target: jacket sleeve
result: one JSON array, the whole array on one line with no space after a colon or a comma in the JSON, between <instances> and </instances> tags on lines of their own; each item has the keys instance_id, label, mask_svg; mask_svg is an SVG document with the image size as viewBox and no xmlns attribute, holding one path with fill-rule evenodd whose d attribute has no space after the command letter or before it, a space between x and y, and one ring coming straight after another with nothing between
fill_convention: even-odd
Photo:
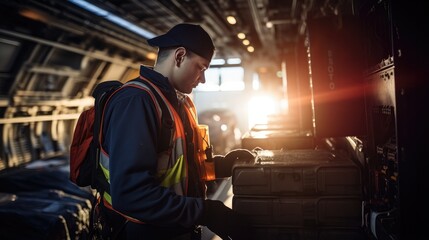
<instances>
[{"instance_id":1,"label":"jacket sleeve","mask_svg":"<svg viewBox=\"0 0 429 240\"><path fill-rule=\"evenodd\" d=\"M113 208L121 213L144 222L162 226L180 226L188 228L195 225L202 215L203 207L203 199L180 196L168 189L159 185L155 177L157 170L157 158L156 147L158 126L158 118L151 97L147 94L132 94L133 91L143 91L138 89L130 89L119 94L111 101L106 110L103 128L104 134L103 146L110 158L110 190Z\"/></svg>"}]
</instances>

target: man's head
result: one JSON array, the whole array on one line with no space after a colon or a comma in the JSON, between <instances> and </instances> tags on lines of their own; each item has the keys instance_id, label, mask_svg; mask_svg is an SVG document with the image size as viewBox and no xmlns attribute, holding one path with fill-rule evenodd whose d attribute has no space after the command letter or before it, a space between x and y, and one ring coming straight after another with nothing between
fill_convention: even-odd
<instances>
[{"instance_id":1,"label":"man's head","mask_svg":"<svg viewBox=\"0 0 429 240\"><path fill-rule=\"evenodd\" d=\"M208 33L200 26L193 24L183 23L177 25L170 29L167 33L148 40L148 43L152 46L160 47L159 53L155 70L161 72L164 76L168 77L171 84L179 91L185 93L191 93L193 88L195 88L200 82L204 83L205 79L204 72L208 67L213 56L215 48L212 40Z\"/></svg>"},{"instance_id":2,"label":"man's head","mask_svg":"<svg viewBox=\"0 0 429 240\"><path fill-rule=\"evenodd\" d=\"M207 32L199 25L191 24L187 23L183 23L173 26L168 32L164 34L148 40L149 45L154 46L161 48L183 47L189 50L210 61L213 56L215 48L211 38Z\"/></svg>"}]
</instances>

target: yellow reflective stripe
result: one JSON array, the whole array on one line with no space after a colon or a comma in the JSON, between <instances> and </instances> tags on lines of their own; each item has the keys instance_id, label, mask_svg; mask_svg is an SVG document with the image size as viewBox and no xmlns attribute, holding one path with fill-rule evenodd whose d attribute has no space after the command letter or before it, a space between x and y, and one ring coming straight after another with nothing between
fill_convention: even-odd
<instances>
[{"instance_id":1,"label":"yellow reflective stripe","mask_svg":"<svg viewBox=\"0 0 429 240\"><path fill-rule=\"evenodd\" d=\"M105 168L105 167L100 164L101 169L105 177L109 184L110 184L110 174L109 170Z\"/></svg>"},{"instance_id":2,"label":"yellow reflective stripe","mask_svg":"<svg viewBox=\"0 0 429 240\"><path fill-rule=\"evenodd\" d=\"M109 161L110 161L109 156L104 153L104 151L101 151L99 155L99 166L100 166L105 177L108 182L110 183L110 178Z\"/></svg>"},{"instance_id":3,"label":"yellow reflective stripe","mask_svg":"<svg viewBox=\"0 0 429 240\"><path fill-rule=\"evenodd\" d=\"M186 175L185 165L184 158L183 154L181 155L180 155L175 164L172 168L168 169L165 173L164 178L161 183L161 186L168 187L170 187L180 182Z\"/></svg>"},{"instance_id":4,"label":"yellow reflective stripe","mask_svg":"<svg viewBox=\"0 0 429 240\"><path fill-rule=\"evenodd\" d=\"M112 202L110 194L109 194L106 192L104 192L103 197L111 206Z\"/></svg>"}]
</instances>

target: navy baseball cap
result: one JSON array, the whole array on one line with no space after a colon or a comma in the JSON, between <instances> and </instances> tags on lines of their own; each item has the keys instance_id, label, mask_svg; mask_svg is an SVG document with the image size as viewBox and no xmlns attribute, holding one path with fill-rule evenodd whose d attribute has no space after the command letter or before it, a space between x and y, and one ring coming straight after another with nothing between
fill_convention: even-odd
<instances>
[{"instance_id":1,"label":"navy baseball cap","mask_svg":"<svg viewBox=\"0 0 429 240\"><path fill-rule=\"evenodd\" d=\"M176 25L164 34L153 38L146 41L152 46L156 46L160 48L175 47L183 47L189 50L206 59L210 62L213 56L215 48L212 40L208 33L199 25L185 23L180 24Z\"/></svg>"}]
</instances>

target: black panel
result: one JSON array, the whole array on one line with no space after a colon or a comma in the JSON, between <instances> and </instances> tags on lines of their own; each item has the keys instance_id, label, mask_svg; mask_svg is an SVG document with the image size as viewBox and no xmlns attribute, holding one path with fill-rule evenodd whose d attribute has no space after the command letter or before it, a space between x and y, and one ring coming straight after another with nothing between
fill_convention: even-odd
<instances>
[{"instance_id":1,"label":"black panel","mask_svg":"<svg viewBox=\"0 0 429 240\"><path fill-rule=\"evenodd\" d=\"M315 136L320 137L345 136L356 136L365 134L365 109L363 95L362 62L362 45L360 36L361 32L357 19L349 17L327 17L325 18L315 19L309 22L309 42L311 74L313 89L315 128Z\"/></svg>"}]
</instances>

